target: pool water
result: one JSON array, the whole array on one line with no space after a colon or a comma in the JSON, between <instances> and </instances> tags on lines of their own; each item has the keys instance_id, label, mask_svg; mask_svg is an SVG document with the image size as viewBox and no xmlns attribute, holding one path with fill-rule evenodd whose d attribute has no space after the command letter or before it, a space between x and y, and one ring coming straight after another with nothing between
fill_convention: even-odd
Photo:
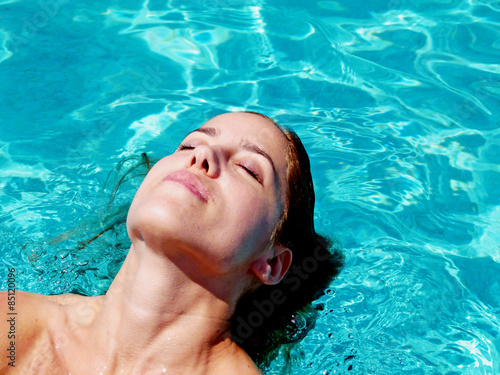
<instances>
[{"instance_id":1,"label":"pool water","mask_svg":"<svg viewBox=\"0 0 500 375\"><path fill-rule=\"evenodd\" d=\"M257 110L296 130L310 153L317 197L316 224L319 231L338 238L345 250L347 267L315 305L322 314L315 328L289 355L285 352L264 372L279 375L285 367L294 374L499 374L500 366L500 2L483 0L372 0L364 2L338 1L258 0L128 1L70 2L66 0L0 0L0 218L0 285L6 289L8 267L16 267L18 288L40 293L79 292L97 296L105 291L122 262L128 243L121 232L78 251L75 238L89 231L107 197L101 190L107 175L122 158L146 152L157 158L172 152L185 133L222 111ZM70 240L49 244L50 238L71 231ZM117 199L125 202L134 193L133 183Z\"/></svg>"}]
</instances>

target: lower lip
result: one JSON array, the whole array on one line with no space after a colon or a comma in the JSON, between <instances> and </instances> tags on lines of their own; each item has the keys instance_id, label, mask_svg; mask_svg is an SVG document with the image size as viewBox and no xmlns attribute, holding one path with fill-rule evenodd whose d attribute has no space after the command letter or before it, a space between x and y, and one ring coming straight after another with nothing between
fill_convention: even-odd
<instances>
[{"instance_id":1,"label":"lower lip","mask_svg":"<svg viewBox=\"0 0 500 375\"><path fill-rule=\"evenodd\" d=\"M208 201L207 197L206 197L199 191L193 186L181 180L180 180L173 178L168 178L168 177L164 180L169 181L171 181L179 184L185 187L186 188L203 201L206 202Z\"/></svg>"}]
</instances>

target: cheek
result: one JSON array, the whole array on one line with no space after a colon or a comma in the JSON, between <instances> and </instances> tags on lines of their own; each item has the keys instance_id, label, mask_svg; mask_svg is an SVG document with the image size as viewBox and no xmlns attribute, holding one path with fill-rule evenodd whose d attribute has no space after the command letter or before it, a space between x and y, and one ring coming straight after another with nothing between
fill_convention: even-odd
<instances>
[{"instance_id":1,"label":"cheek","mask_svg":"<svg viewBox=\"0 0 500 375\"><path fill-rule=\"evenodd\" d=\"M247 242L254 246L259 242L259 246L268 242L273 231L278 217L276 201L265 195L260 194L255 190L241 187L240 189L235 189L231 191L231 197L227 202L227 225L238 230L235 231L242 236L243 242Z\"/></svg>"}]
</instances>

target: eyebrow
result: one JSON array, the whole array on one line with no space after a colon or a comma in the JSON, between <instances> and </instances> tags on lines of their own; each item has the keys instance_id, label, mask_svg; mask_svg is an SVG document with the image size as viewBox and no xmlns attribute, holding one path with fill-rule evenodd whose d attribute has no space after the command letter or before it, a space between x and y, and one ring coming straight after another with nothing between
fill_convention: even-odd
<instances>
[{"instance_id":1,"label":"eyebrow","mask_svg":"<svg viewBox=\"0 0 500 375\"><path fill-rule=\"evenodd\" d=\"M210 127L205 127L203 128L199 128L194 130L187 135L189 135L196 132L200 132L205 134L211 137L215 137L220 135L220 133L219 129L214 128Z\"/></svg>"},{"instance_id":2,"label":"eyebrow","mask_svg":"<svg viewBox=\"0 0 500 375\"><path fill-rule=\"evenodd\" d=\"M256 145L246 140L243 140L241 144L242 148L246 150L260 155L264 157L268 160L272 167L273 171L276 171L274 164L272 159L266 152Z\"/></svg>"},{"instance_id":3,"label":"eyebrow","mask_svg":"<svg viewBox=\"0 0 500 375\"><path fill-rule=\"evenodd\" d=\"M252 152L262 156L268 160L271 165L274 172L276 173L276 169L273 161L269 154L262 149L258 146L246 140L242 140L240 144L242 148L250 152ZM200 132L205 134L211 137L216 137L220 135L220 130L215 128L209 127L203 127L192 131L188 135L196 132Z\"/></svg>"}]
</instances>

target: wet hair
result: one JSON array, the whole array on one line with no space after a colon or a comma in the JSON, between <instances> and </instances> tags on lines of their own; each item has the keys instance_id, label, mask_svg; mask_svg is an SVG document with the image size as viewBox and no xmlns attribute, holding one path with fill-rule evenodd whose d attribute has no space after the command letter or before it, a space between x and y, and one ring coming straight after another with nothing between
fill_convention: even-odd
<instances>
[{"instance_id":1,"label":"wet hair","mask_svg":"<svg viewBox=\"0 0 500 375\"><path fill-rule=\"evenodd\" d=\"M318 315L310 303L320 296L342 269L344 259L338 243L316 233L314 226L314 214L315 196L308 155L299 137L294 131L280 126L271 118L256 112L246 112L264 117L281 130L287 142L287 168L286 177L287 187L284 209L274 231L272 239L274 243L289 248L293 254L293 260L289 270L282 281L276 285L262 285L255 291L243 296L240 300L232 319L231 331L235 342L261 367L269 365L280 347L284 345L289 347L303 339L314 326Z\"/></svg>"}]
</instances>

